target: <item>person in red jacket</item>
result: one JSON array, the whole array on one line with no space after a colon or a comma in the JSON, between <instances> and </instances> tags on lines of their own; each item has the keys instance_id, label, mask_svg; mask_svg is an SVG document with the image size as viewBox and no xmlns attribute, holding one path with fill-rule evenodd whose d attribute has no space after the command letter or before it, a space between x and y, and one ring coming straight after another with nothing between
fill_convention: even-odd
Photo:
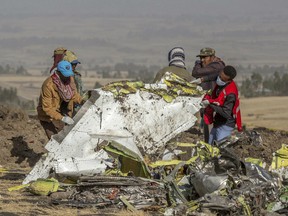
<instances>
[{"instance_id":1,"label":"person in red jacket","mask_svg":"<svg viewBox=\"0 0 288 216\"><path fill-rule=\"evenodd\" d=\"M213 144L215 141L219 141L231 135L232 132L236 124L238 131L242 131L242 126L240 109L240 105L237 86L233 80L237 74L236 69L232 66L228 65L222 70L217 78L215 87L211 95L205 95L202 104L205 108L204 113L204 119L205 123L209 125L213 123L213 127L211 130L209 137L209 144Z\"/></svg>"}]
</instances>

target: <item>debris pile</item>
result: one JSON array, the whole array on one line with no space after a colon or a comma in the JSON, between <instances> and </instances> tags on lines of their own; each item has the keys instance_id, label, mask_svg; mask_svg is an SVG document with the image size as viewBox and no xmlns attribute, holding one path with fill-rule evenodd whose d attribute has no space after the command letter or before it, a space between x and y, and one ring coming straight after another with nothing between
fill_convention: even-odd
<instances>
[{"instance_id":1,"label":"debris pile","mask_svg":"<svg viewBox=\"0 0 288 216\"><path fill-rule=\"evenodd\" d=\"M166 74L161 84L144 84L140 82L119 82L108 85L103 88L92 91L91 96L74 118L75 124L64 128L62 132L52 137L45 147L48 151L37 163L24 181L22 186L12 187L10 191L25 188L33 194L42 195L49 195L53 204L82 208L87 207L119 209L126 208L131 211L144 210L155 214L170 215L200 215L204 212L213 215L259 215L271 212L287 214L288 202L288 146L281 143L269 147L266 141L268 136L262 137L260 130L248 130L241 134L237 133L212 146L201 141L200 135L196 135L191 128L196 122L195 114L199 111L203 92L190 84L170 74ZM282 133L282 142L287 142L288 134Z\"/></svg>"},{"instance_id":2,"label":"debris pile","mask_svg":"<svg viewBox=\"0 0 288 216\"><path fill-rule=\"evenodd\" d=\"M59 182L58 192L55 192L55 180L46 180L40 179L32 183L33 187L28 187L32 193L41 195L49 193L53 204L70 206L82 208L86 207L107 208L113 208L120 209L125 207L131 211L143 210L165 215L177 215L181 214L194 215L203 212L220 215L259 215L274 212L287 214L288 200L287 164L270 165L270 171L258 165L266 164L252 157L242 161L234 152L236 145L253 145L254 141L250 131L246 131L246 133L231 137L218 146L212 146L200 141L196 144L175 142L173 151L166 152L161 155L164 160L155 161L146 163L150 171L151 178L136 177L132 172L126 174L117 169L108 171L104 174L99 174L92 176L83 176L77 178L58 176ZM282 153L287 150L288 146L285 145L275 153L273 161L277 160L282 161L288 157ZM46 193L42 189L41 184L46 185ZM35 190L35 182L39 182L37 190ZM182 161L181 158L190 158Z\"/></svg>"}]
</instances>

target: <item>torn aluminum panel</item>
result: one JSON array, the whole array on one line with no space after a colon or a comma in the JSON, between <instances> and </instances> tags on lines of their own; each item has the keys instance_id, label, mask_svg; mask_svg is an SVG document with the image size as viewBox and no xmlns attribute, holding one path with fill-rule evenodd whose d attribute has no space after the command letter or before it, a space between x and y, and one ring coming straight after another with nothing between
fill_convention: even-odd
<instances>
[{"instance_id":1,"label":"torn aluminum panel","mask_svg":"<svg viewBox=\"0 0 288 216\"><path fill-rule=\"evenodd\" d=\"M226 187L228 179L228 177L229 176L225 175L210 176L201 172L195 171L195 173L190 175L190 181L191 183L194 187L199 196L203 196L206 194L212 193L213 192L217 190L220 190Z\"/></svg>"},{"instance_id":2,"label":"torn aluminum panel","mask_svg":"<svg viewBox=\"0 0 288 216\"><path fill-rule=\"evenodd\" d=\"M60 165L65 167L65 160L67 161L70 171L76 174L80 171L79 168L73 170L69 163L74 158L86 160L98 160L105 165L105 161L109 161L108 155L104 152L99 153L98 150L104 140L109 140L116 141L137 154L142 158L140 152L147 154L153 154L159 151L163 151L165 143L178 134L192 127L197 119L194 114L199 111L202 96L178 96L169 104L160 96L147 91L148 88L155 89L162 88L164 85L150 84L145 85L146 90L142 90L138 89L135 94L128 94L118 99L114 97L113 93L97 89L93 90L90 98L81 108L74 118L75 124L67 126L58 134L52 137L45 147L49 152L47 156L39 161L28 175L23 182L24 184L39 178L47 178L51 170ZM95 164L91 163L91 166L87 165L86 171L95 169ZM106 166L103 166L99 172L104 172Z\"/></svg>"}]
</instances>

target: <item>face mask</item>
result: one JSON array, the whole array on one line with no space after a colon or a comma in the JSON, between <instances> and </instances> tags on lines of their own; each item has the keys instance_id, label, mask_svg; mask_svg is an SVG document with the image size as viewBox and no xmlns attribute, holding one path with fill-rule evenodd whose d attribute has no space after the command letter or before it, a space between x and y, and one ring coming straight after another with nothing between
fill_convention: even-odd
<instances>
[{"instance_id":1,"label":"face mask","mask_svg":"<svg viewBox=\"0 0 288 216\"><path fill-rule=\"evenodd\" d=\"M216 82L217 85L219 86L223 86L227 83L223 81L222 81L220 77L218 75Z\"/></svg>"}]
</instances>

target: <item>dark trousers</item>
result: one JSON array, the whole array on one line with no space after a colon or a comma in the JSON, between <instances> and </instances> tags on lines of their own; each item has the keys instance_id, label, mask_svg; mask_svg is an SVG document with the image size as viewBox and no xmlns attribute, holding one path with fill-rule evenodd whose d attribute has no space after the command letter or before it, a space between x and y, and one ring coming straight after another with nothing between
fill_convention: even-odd
<instances>
[{"instance_id":1,"label":"dark trousers","mask_svg":"<svg viewBox=\"0 0 288 216\"><path fill-rule=\"evenodd\" d=\"M204 120L204 110L202 107L200 110L201 122L200 124L202 129L203 126L203 128L204 142L207 143L209 143L209 135L210 131L209 129L209 125L206 124Z\"/></svg>"},{"instance_id":2,"label":"dark trousers","mask_svg":"<svg viewBox=\"0 0 288 216\"><path fill-rule=\"evenodd\" d=\"M209 125L207 125L204 121L203 119L203 127L204 141L205 143L209 143L209 133L210 133L209 129Z\"/></svg>"},{"instance_id":3,"label":"dark trousers","mask_svg":"<svg viewBox=\"0 0 288 216\"><path fill-rule=\"evenodd\" d=\"M61 121L59 120L57 121L48 122L44 121L40 121L40 123L44 129L45 132L48 138L49 139L50 139L52 135L56 134L64 128L64 123Z\"/></svg>"}]
</instances>

